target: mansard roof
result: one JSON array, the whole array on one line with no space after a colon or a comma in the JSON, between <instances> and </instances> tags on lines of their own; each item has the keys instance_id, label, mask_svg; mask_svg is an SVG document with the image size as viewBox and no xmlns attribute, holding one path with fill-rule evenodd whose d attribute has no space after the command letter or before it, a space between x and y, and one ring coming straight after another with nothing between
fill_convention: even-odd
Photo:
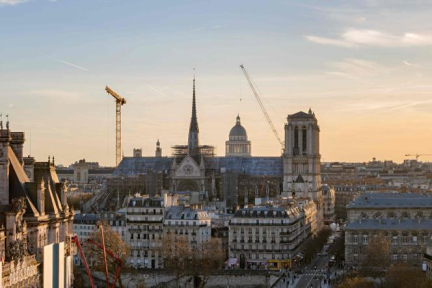
<instances>
[{"instance_id":1,"label":"mansard roof","mask_svg":"<svg viewBox=\"0 0 432 288\"><path fill-rule=\"evenodd\" d=\"M179 206L172 206L166 212L166 219L170 220L210 220L210 218L207 212L202 210L193 209L189 207Z\"/></svg>"}]
</instances>

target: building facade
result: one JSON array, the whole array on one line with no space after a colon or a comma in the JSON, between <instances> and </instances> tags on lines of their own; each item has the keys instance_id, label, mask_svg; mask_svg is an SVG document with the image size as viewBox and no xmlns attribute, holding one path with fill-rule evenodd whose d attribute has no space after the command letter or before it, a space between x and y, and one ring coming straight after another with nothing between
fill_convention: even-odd
<instances>
[{"instance_id":1,"label":"building facade","mask_svg":"<svg viewBox=\"0 0 432 288\"><path fill-rule=\"evenodd\" d=\"M59 287L71 287L73 279L72 268L72 256L75 250L71 243L74 212L67 204L66 185L58 180L54 164L54 157L46 162L35 162L32 157L23 158L23 148L26 135L22 132L12 132L7 122L5 130L0 120L0 218L2 222L0 232L0 257L5 260L0 263L2 267L2 287L42 287L42 285L55 283ZM54 279L43 267L59 267L64 273L61 278ZM56 258L51 257L54 250L58 253Z\"/></svg>"},{"instance_id":2,"label":"building facade","mask_svg":"<svg viewBox=\"0 0 432 288\"><path fill-rule=\"evenodd\" d=\"M299 198L303 198L312 199L316 204L318 212L318 223L323 223L324 219L322 190L321 179L320 147L319 136L320 129L314 113L309 109L309 113L301 112L288 116L288 122L285 126L285 148L283 156L284 173L283 182L283 187L284 195Z\"/></svg>"},{"instance_id":3,"label":"building facade","mask_svg":"<svg viewBox=\"0 0 432 288\"><path fill-rule=\"evenodd\" d=\"M189 207L181 206L172 206L166 210L164 222L164 235L170 234L176 236L181 236L187 238L193 250L203 248L203 244L211 239L211 219L206 211L193 209Z\"/></svg>"},{"instance_id":4,"label":"building facade","mask_svg":"<svg viewBox=\"0 0 432 288\"><path fill-rule=\"evenodd\" d=\"M302 244L312 233L312 215L306 215L305 210L297 206L287 207L268 207L262 206L242 209L238 210L234 215L229 224L229 257L238 259L242 268L251 269L273 269L277 270L283 267L290 267L292 260L301 249Z\"/></svg>"},{"instance_id":5,"label":"building facade","mask_svg":"<svg viewBox=\"0 0 432 288\"><path fill-rule=\"evenodd\" d=\"M128 258L130 266L136 268L163 268L163 262L161 256L155 247L159 244L163 237L163 222L165 210L163 198L159 198L139 196L140 197L131 197L127 199L126 218L127 231L126 232L126 243L130 245L131 249L130 257Z\"/></svg>"},{"instance_id":6,"label":"building facade","mask_svg":"<svg viewBox=\"0 0 432 288\"><path fill-rule=\"evenodd\" d=\"M372 237L385 237L390 243L390 255L392 262L401 261L410 266L420 266L423 261L427 242L432 235L432 195L426 194L396 193L365 193L347 206L348 220L345 232L345 259L347 264L358 267L364 258L367 245L369 241Z\"/></svg>"},{"instance_id":7,"label":"building facade","mask_svg":"<svg viewBox=\"0 0 432 288\"><path fill-rule=\"evenodd\" d=\"M323 209L324 223L329 224L335 221L335 190L327 185L323 185L322 187L323 199L324 199L323 204Z\"/></svg>"}]
</instances>

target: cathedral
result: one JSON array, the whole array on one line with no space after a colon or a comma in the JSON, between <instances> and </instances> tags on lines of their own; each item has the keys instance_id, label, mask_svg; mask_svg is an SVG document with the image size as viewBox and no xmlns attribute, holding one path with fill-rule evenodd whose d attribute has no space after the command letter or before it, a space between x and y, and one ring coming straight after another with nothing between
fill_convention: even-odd
<instances>
[{"instance_id":1,"label":"cathedral","mask_svg":"<svg viewBox=\"0 0 432 288\"><path fill-rule=\"evenodd\" d=\"M67 204L66 185L58 180L55 170L54 157L46 162L36 162L34 157L23 157L23 147L25 140L24 132L12 132L9 128L9 120L4 128L0 119L0 253L1 258L0 267L2 274L0 287L71 287L73 278L72 269L72 256L74 249L71 242L74 212Z\"/></svg>"},{"instance_id":2,"label":"cathedral","mask_svg":"<svg viewBox=\"0 0 432 288\"><path fill-rule=\"evenodd\" d=\"M254 203L255 198L276 198L280 196L313 199L319 208L322 204L319 145L319 128L317 119L310 109L308 113L300 112L288 116L285 128L285 148L283 154L278 157L253 157L251 151L251 143L248 139L246 130L241 123L240 115L237 116L235 124L229 132L228 140L225 144L225 156L215 156L213 146L200 144L199 134L196 87L194 78L192 92L192 113L189 129L187 145L174 146L172 156L163 158L159 152L153 157L125 157L115 171L113 176L125 179L141 177L145 178L145 187L127 186L125 193L143 192L151 195L160 194L162 190L168 190L173 193L193 193L201 203L225 203L219 207L235 208ZM156 149L160 149L159 141Z\"/></svg>"}]
</instances>

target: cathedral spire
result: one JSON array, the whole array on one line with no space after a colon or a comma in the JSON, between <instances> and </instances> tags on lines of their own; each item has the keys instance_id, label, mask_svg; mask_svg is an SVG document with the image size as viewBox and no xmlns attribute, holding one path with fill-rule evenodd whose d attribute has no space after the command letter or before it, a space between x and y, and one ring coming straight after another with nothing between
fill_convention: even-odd
<instances>
[{"instance_id":1,"label":"cathedral spire","mask_svg":"<svg viewBox=\"0 0 432 288\"><path fill-rule=\"evenodd\" d=\"M193 90L192 113L189 132L188 141L188 154L191 155L195 154L198 152L199 140L199 131L197 118L196 105L196 99L195 80L195 76L194 74L193 83Z\"/></svg>"},{"instance_id":2,"label":"cathedral spire","mask_svg":"<svg viewBox=\"0 0 432 288\"><path fill-rule=\"evenodd\" d=\"M192 110L192 114L190 126L190 132L194 131L195 132L199 132L197 117L196 108L196 98L195 81L195 77L194 75L193 84L193 95Z\"/></svg>"}]
</instances>

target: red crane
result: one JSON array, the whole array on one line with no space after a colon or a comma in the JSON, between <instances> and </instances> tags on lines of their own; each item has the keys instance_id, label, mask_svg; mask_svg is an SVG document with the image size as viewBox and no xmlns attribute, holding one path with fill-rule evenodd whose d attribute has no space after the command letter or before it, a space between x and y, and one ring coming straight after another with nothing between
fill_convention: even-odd
<instances>
[{"instance_id":1,"label":"red crane","mask_svg":"<svg viewBox=\"0 0 432 288\"><path fill-rule=\"evenodd\" d=\"M92 239L88 239L87 242L94 245L99 248L103 250L104 263L105 267L105 273L107 285L108 288L114 288L120 275L121 269L123 265L123 261L116 255L105 247L105 242L103 232L103 226L100 224L99 228L101 232L102 240L102 245L98 243ZM72 240L77 246L79 250L80 255L86 269L92 288L96 288L95 287L91 274L86 258L83 252L81 244L76 234L72 239ZM116 273L113 282L111 286L110 283L108 274L107 259L106 257L107 255L114 259L114 261L117 265Z\"/></svg>"}]
</instances>

